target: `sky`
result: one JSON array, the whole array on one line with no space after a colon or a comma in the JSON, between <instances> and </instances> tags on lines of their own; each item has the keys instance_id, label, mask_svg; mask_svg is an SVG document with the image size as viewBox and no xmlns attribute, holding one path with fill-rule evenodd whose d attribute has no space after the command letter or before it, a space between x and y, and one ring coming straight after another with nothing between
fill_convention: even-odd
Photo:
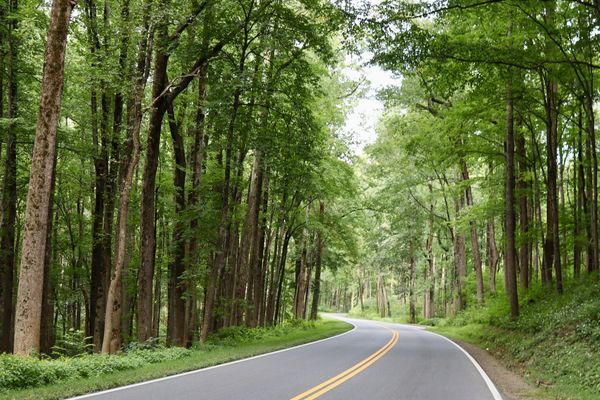
<instances>
[{"instance_id":1,"label":"sky","mask_svg":"<svg viewBox=\"0 0 600 400\"><path fill-rule=\"evenodd\" d=\"M354 81L359 81L365 78L367 79L361 86L362 90L358 91L354 99L352 108L348 111L345 125L343 128L344 133L352 136L355 143L352 147L358 155L362 154L366 145L373 143L377 138L376 128L377 122L383 111L383 103L377 99L376 95L378 91L388 86L396 85L400 85L401 79L395 76L391 73L382 69L378 66L371 65L367 65L370 55L365 53L359 56L347 56L346 61L347 67L342 70L346 77Z\"/></svg>"}]
</instances>

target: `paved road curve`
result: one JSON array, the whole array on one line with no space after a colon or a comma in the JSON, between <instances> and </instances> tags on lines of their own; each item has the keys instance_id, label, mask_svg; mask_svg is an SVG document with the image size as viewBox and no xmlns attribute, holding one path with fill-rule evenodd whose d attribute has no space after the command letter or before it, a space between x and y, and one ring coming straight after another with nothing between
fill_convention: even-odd
<instances>
[{"instance_id":1,"label":"paved road curve","mask_svg":"<svg viewBox=\"0 0 600 400\"><path fill-rule=\"evenodd\" d=\"M177 400L192 399L229 400L240 399L263 400L399 400L502 400L494 386L477 364L461 349L447 339L411 326L349 319L337 317L356 325L352 331L323 341L220 366L80 397L78 399L102 400L106 399L129 400Z\"/></svg>"}]
</instances>

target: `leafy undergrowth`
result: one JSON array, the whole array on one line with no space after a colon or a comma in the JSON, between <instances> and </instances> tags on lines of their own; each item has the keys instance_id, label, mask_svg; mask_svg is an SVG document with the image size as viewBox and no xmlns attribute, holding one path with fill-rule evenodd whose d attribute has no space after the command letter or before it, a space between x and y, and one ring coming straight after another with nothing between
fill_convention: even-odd
<instances>
[{"instance_id":1,"label":"leafy undergrowth","mask_svg":"<svg viewBox=\"0 0 600 400\"><path fill-rule=\"evenodd\" d=\"M518 320L513 321L508 318L508 305L503 295L486 299L486 307L470 309L452 318L434 321L434 331L484 347L510 367L524 375L529 382L544 389L545 393L557 399L572 400L600 400L600 285L595 282L581 282L569 284L561 296L546 288L533 288L528 295L523 297L521 304L521 315Z\"/></svg>"},{"instance_id":2,"label":"leafy undergrowth","mask_svg":"<svg viewBox=\"0 0 600 400\"><path fill-rule=\"evenodd\" d=\"M291 321L274 328L228 328L211 337L205 345L197 345L190 349L157 347L151 348L139 348L135 346L119 355L107 356L96 354L87 354L76 357L62 357L55 360L17 357L9 355L0 355L0 399L57 399L161 377L218 364L296 345L335 335L350 329L350 325L340 321L328 320L320 320L316 322Z\"/></svg>"}]
</instances>

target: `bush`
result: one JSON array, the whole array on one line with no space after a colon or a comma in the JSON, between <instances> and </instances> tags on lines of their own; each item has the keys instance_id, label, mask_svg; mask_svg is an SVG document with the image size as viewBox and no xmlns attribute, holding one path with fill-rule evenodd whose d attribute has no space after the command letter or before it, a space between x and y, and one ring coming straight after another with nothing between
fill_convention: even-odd
<instances>
[{"instance_id":1,"label":"bush","mask_svg":"<svg viewBox=\"0 0 600 400\"><path fill-rule=\"evenodd\" d=\"M95 377L119 371L134 369L147 365L164 361L180 359L191 355L191 351L184 348L168 348L157 347L153 348L136 348L119 355L113 355L87 354L76 357L63 357L53 360L7 355L0 355L0 391L36 387L63 380L80 378Z\"/></svg>"},{"instance_id":2,"label":"bush","mask_svg":"<svg viewBox=\"0 0 600 400\"><path fill-rule=\"evenodd\" d=\"M58 339L56 345L52 347L53 354L66 357L71 357L91 352L94 346L90 343L92 338L90 337L85 337L83 331L70 328L63 337Z\"/></svg>"}]
</instances>

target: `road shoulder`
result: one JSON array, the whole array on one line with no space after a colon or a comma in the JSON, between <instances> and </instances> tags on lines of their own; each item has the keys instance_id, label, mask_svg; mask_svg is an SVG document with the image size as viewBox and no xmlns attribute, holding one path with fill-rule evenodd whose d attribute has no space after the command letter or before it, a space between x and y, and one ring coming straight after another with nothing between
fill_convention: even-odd
<instances>
[{"instance_id":1,"label":"road shoulder","mask_svg":"<svg viewBox=\"0 0 600 400\"><path fill-rule=\"evenodd\" d=\"M541 398L539 391L527 383L523 377L506 367L486 350L466 342L452 338L448 338L457 344L470 354L480 365L499 390L505 400L532 400Z\"/></svg>"}]
</instances>

